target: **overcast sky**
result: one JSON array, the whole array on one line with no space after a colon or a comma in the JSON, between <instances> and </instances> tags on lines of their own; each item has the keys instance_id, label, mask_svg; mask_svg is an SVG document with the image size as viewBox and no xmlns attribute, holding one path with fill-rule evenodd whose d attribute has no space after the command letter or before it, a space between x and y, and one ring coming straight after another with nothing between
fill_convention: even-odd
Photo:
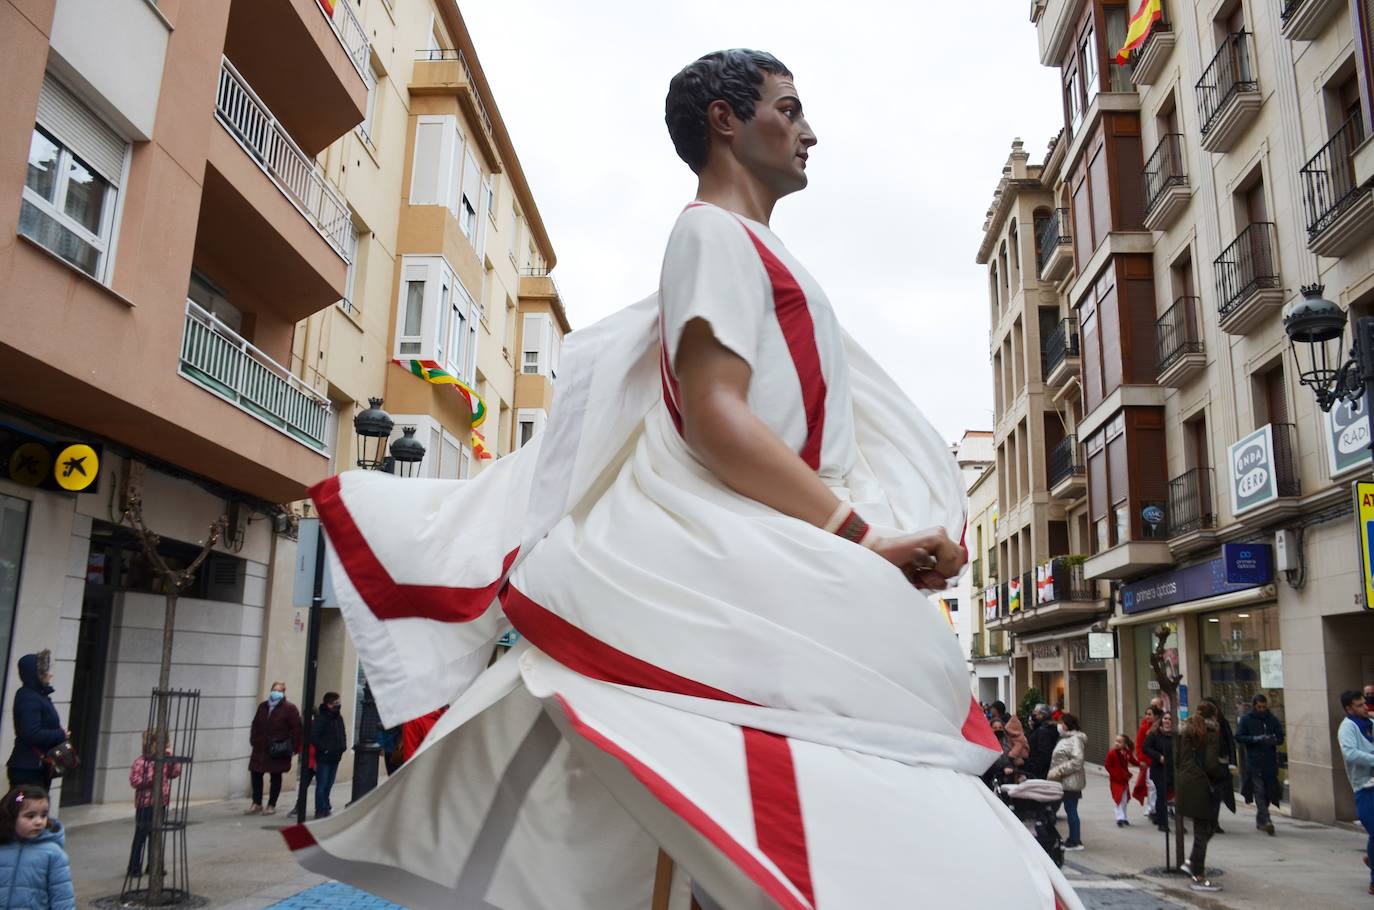
<instances>
[{"instance_id":1,"label":"overcast sky","mask_svg":"<svg viewBox=\"0 0 1374 910\"><path fill-rule=\"evenodd\" d=\"M675 155L662 119L667 82L682 66L706 52L732 46L769 50L791 69L818 141L808 161L809 188L780 202L770 225L827 291L843 323L903 386L947 439L992 426L986 271L974 263L985 213L1014 136L1020 136L1037 162L1061 120L1055 71L1039 66L1029 0L958 0L952 3L901 4L876 0L774 3L746 0L663 3L640 0L469 0L460 6L558 256L557 278L575 329L655 291L663 249L672 223L695 192L695 178Z\"/></svg>"}]
</instances>

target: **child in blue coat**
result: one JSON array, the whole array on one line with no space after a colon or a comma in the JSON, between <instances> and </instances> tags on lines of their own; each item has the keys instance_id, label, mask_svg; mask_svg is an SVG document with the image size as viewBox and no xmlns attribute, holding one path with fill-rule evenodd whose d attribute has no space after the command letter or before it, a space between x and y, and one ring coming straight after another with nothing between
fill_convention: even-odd
<instances>
[{"instance_id":1,"label":"child in blue coat","mask_svg":"<svg viewBox=\"0 0 1374 910\"><path fill-rule=\"evenodd\" d=\"M60 824L49 816L48 793L37 785L21 785L10 790L0 802L0 897L6 910L75 910L76 905L68 858L64 851L64 834Z\"/></svg>"}]
</instances>

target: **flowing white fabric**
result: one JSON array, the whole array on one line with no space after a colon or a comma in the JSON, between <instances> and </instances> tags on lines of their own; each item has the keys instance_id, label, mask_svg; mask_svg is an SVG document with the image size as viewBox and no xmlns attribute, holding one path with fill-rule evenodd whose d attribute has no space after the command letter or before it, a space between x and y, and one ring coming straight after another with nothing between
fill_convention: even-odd
<instances>
[{"instance_id":1,"label":"flowing white fabric","mask_svg":"<svg viewBox=\"0 0 1374 910\"><path fill-rule=\"evenodd\" d=\"M313 492L331 541L340 603L386 724L452 703L415 758L356 807L287 835L303 864L411 906L522 910L647 909L660 844L722 908L870 908L915 902L977 908L1081 906L1044 853L976 777L996 758L988 729L971 698L964 661L940 611L876 554L733 492L694 458L675 425L672 353L681 326L698 317L753 366L750 406L871 523L894 532L943 525L956 537L965 523L961 477L944 444L888 376L840 328L821 290L765 226L705 206L683 214L665 257L664 301L654 296L568 337L552 416L542 436L469 481L401 481L356 471L330 480ZM489 668L495 639L513 625L525 639ZM998 856L998 876L983 875L987 856Z\"/></svg>"}]
</instances>

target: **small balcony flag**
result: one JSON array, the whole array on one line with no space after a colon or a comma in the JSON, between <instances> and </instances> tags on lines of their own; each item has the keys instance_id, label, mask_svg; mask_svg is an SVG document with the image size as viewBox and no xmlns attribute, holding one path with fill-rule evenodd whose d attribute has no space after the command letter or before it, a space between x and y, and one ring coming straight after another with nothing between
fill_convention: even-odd
<instances>
[{"instance_id":1,"label":"small balcony flag","mask_svg":"<svg viewBox=\"0 0 1374 910\"><path fill-rule=\"evenodd\" d=\"M1131 54L1143 46L1153 27L1163 17L1163 0L1143 0L1129 22L1125 44L1117 54L1115 59L1117 64L1124 65L1128 62Z\"/></svg>"}]
</instances>

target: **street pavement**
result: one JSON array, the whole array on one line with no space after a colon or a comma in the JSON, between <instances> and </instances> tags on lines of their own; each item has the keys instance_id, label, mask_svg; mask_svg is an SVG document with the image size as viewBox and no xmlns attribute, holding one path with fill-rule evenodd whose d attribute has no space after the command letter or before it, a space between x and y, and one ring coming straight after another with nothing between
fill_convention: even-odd
<instances>
[{"instance_id":1,"label":"street pavement","mask_svg":"<svg viewBox=\"0 0 1374 910\"><path fill-rule=\"evenodd\" d=\"M1164 837L1148 824L1141 808L1132 804L1130 828L1115 828L1106 777L1092 768L1081 808L1085 851L1068 853L1064 872L1089 910L1286 910L1341 910L1370 907L1374 900L1367 892L1368 872L1360 862L1366 836L1349 827L1328 827L1275 815L1276 837L1255 830L1253 810L1243 806L1235 817L1223 810L1222 823L1228 833L1212 839L1208 867L1221 870L1222 893L1198 894L1188 890L1185 878L1147 873L1165 864ZM293 821L286 811L294 802L294 793L283 793L278 816L243 816L246 800L193 805L188 833L192 892L209 900L206 907L233 910L397 910L397 905L303 870L292 861L278 832ZM68 847L80 909L92 908L96 899L119 894L133 830L132 807L105 806L72 811L67 817ZM1019 910L1016 894L1008 894L1002 910ZM994 876L1002 858L989 856L987 871ZM348 782L339 782L335 794L348 794Z\"/></svg>"}]
</instances>

